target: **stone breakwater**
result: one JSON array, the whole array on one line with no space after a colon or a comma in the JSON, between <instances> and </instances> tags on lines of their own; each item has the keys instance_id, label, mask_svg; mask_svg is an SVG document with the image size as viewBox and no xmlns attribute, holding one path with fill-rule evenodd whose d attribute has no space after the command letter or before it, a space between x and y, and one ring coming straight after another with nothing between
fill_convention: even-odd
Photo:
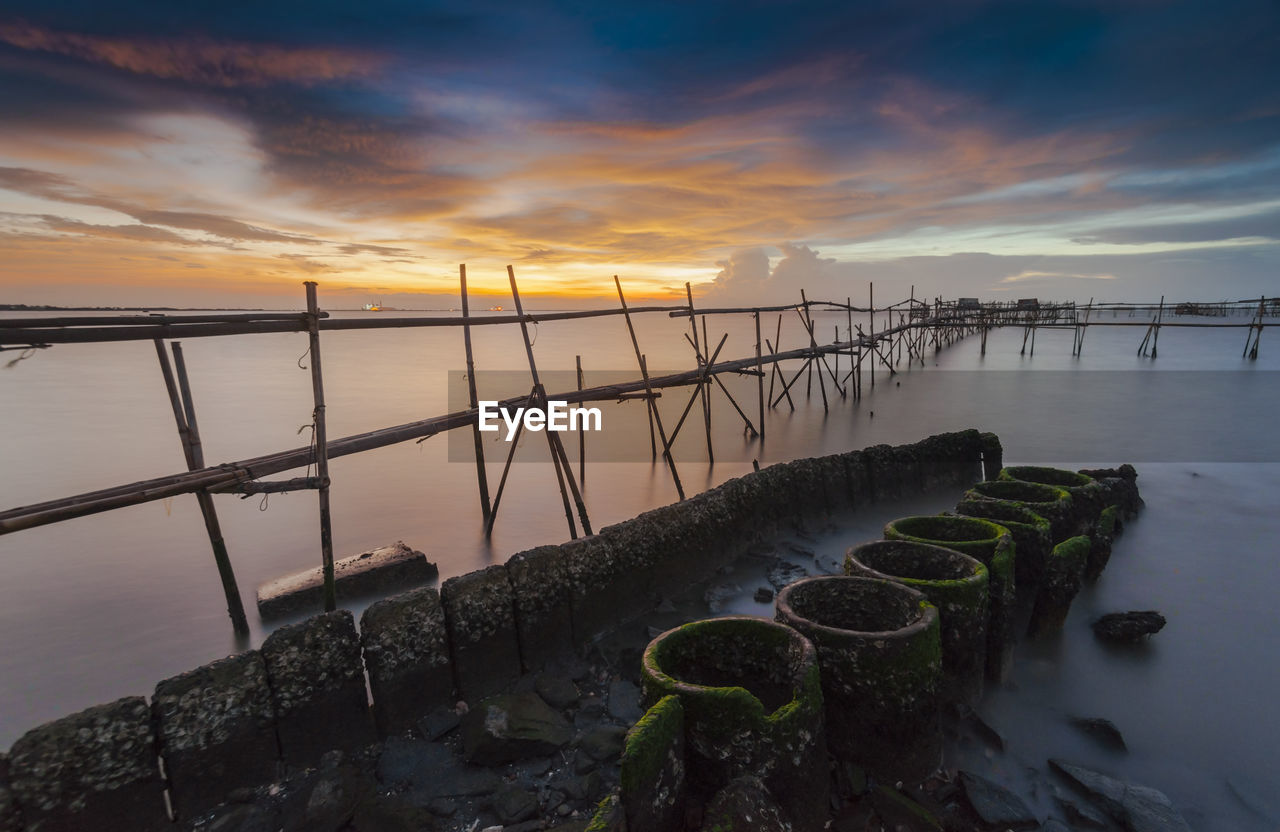
<instances>
[{"instance_id":1,"label":"stone breakwater","mask_svg":"<svg viewBox=\"0 0 1280 832\"><path fill-rule=\"evenodd\" d=\"M885 446L774 465L690 498L611 526L588 538L518 553L502 564L445 581L438 591L423 588L384 600L366 610L359 627L348 611L327 613L278 630L256 649L159 682L150 701L138 695L97 706L28 731L0 761L0 832L151 830L193 826L215 807L293 771L330 768L341 755L358 755L379 739L393 739L460 699L473 704L503 691L560 655L573 655L600 633L639 616L736 559L751 544L795 523L940 488L966 486L983 477L993 480L1002 467L1000 442L994 435L971 430L935 436L910 445Z\"/></svg>"}]
</instances>

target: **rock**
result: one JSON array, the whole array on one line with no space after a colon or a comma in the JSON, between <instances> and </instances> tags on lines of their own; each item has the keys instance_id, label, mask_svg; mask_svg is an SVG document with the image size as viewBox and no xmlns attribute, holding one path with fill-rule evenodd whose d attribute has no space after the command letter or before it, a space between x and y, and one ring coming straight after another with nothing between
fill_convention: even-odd
<instances>
[{"instance_id":1,"label":"rock","mask_svg":"<svg viewBox=\"0 0 1280 832\"><path fill-rule=\"evenodd\" d=\"M723 610L726 603L742 591L740 586L733 583L719 583L708 588L704 594L704 599L712 613L717 613Z\"/></svg>"},{"instance_id":2,"label":"rock","mask_svg":"<svg viewBox=\"0 0 1280 832\"><path fill-rule=\"evenodd\" d=\"M704 829L728 832L791 832L792 824L786 819L777 803L759 778L744 776L734 780L716 793L706 808L704 823Z\"/></svg>"},{"instance_id":3,"label":"rock","mask_svg":"<svg viewBox=\"0 0 1280 832\"><path fill-rule=\"evenodd\" d=\"M775 589L779 590L792 583L809 575L808 571L803 567L779 560L771 565L767 572L767 580Z\"/></svg>"},{"instance_id":4,"label":"rock","mask_svg":"<svg viewBox=\"0 0 1280 832\"><path fill-rule=\"evenodd\" d=\"M538 802L536 796L525 790L513 785L504 785L495 792L492 799L492 807L499 820L505 825L518 823L534 816L538 810Z\"/></svg>"},{"instance_id":5,"label":"rock","mask_svg":"<svg viewBox=\"0 0 1280 832\"><path fill-rule=\"evenodd\" d=\"M607 709L610 716L616 720L629 726L638 721L644 713L640 703L641 699L641 692L639 687L631 682L624 680L618 680L610 683Z\"/></svg>"},{"instance_id":6,"label":"rock","mask_svg":"<svg viewBox=\"0 0 1280 832\"><path fill-rule=\"evenodd\" d=\"M1072 832L1071 828L1056 819L1047 819L1041 827L1041 832Z\"/></svg>"},{"instance_id":7,"label":"rock","mask_svg":"<svg viewBox=\"0 0 1280 832\"><path fill-rule=\"evenodd\" d=\"M1039 825L1039 820L1022 799L1009 790L998 784L970 772L960 771L960 777L967 799L974 810L985 823L1005 829L1036 829Z\"/></svg>"},{"instance_id":8,"label":"rock","mask_svg":"<svg viewBox=\"0 0 1280 832\"><path fill-rule=\"evenodd\" d=\"M1074 826L1092 829L1104 829L1108 826L1106 819L1087 807L1081 806L1067 797L1059 788L1054 786L1054 799L1062 809L1067 821Z\"/></svg>"},{"instance_id":9,"label":"rock","mask_svg":"<svg viewBox=\"0 0 1280 832\"><path fill-rule=\"evenodd\" d=\"M1127 751L1127 746L1119 729L1109 720L1102 718L1071 717L1070 721L1072 725L1104 746L1113 750Z\"/></svg>"},{"instance_id":10,"label":"rock","mask_svg":"<svg viewBox=\"0 0 1280 832\"><path fill-rule=\"evenodd\" d=\"M1132 832L1190 832L1191 828L1165 795L1154 788L1126 783L1103 774L1057 760L1051 759L1049 764L1087 794L1105 812Z\"/></svg>"},{"instance_id":11,"label":"rock","mask_svg":"<svg viewBox=\"0 0 1280 832\"><path fill-rule=\"evenodd\" d=\"M962 718L974 731L981 740L996 751L1003 751L1007 748L1004 737L981 715L976 710L962 705Z\"/></svg>"},{"instance_id":12,"label":"rock","mask_svg":"<svg viewBox=\"0 0 1280 832\"><path fill-rule=\"evenodd\" d=\"M440 708L421 718L417 723L419 731L426 740L434 741L456 729L460 724L460 717L454 708Z\"/></svg>"},{"instance_id":13,"label":"rock","mask_svg":"<svg viewBox=\"0 0 1280 832\"><path fill-rule=\"evenodd\" d=\"M352 819L361 797L357 774L353 767L345 766L321 774L309 791L302 817L296 816L286 819L285 832L337 832Z\"/></svg>"},{"instance_id":14,"label":"rock","mask_svg":"<svg viewBox=\"0 0 1280 832\"><path fill-rule=\"evenodd\" d=\"M434 829L435 824L430 810L415 806L402 800L388 796L381 796L375 799L365 799L357 808L349 828L356 832L421 832Z\"/></svg>"},{"instance_id":15,"label":"rock","mask_svg":"<svg viewBox=\"0 0 1280 832\"><path fill-rule=\"evenodd\" d=\"M225 806L215 811L210 821L202 828L202 832L277 832L281 827L279 820L273 812L262 806L254 804Z\"/></svg>"},{"instance_id":16,"label":"rock","mask_svg":"<svg viewBox=\"0 0 1280 832\"><path fill-rule=\"evenodd\" d=\"M483 795L490 793L500 784L500 777L490 770L459 764L447 745L419 740L392 739L387 741L377 764L377 777L384 786L406 786L414 795L415 803L427 806L434 798Z\"/></svg>"},{"instance_id":17,"label":"rock","mask_svg":"<svg viewBox=\"0 0 1280 832\"><path fill-rule=\"evenodd\" d=\"M599 773L594 770L585 774L554 782L552 787L562 792L571 799L581 801L589 799L600 790L601 779Z\"/></svg>"},{"instance_id":18,"label":"rock","mask_svg":"<svg viewBox=\"0 0 1280 832\"><path fill-rule=\"evenodd\" d=\"M870 793L870 800L877 814L892 830L904 829L910 832L942 832L942 827L938 819L924 807L910 798L887 786L878 785Z\"/></svg>"},{"instance_id":19,"label":"rock","mask_svg":"<svg viewBox=\"0 0 1280 832\"><path fill-rule=\"evenodd\" d=\"M457 812L458 806L457 802L449 798L433 798L427 805L428 811L437 816L442 817L451 817Z\"/></svg>"},{"instance_id":20,"label":"rock","mask_svg":"<svg viewBox=\"0 0 1280 832\"><path fill-rule=\"evenodd\" d=\"M1104 641L1119 643L1132 643L1140 641L1145 637L1160 631L1166 625L1166 619L1157 611L1131 611L1127 612L1107 614L1094 621L1092 627L1096 637Z\"/></svg>"},{"instance_id":21,"label":"rock","mask_svg":"<svg viewBox=\"0 0 1280 832\"><path fill-rule=\"evenodd\" d=\"M559 710L566 708L578 700L580 693L573 681L564 677L544 673L539 675L535 681L535 690L548 705Z\"/></svg>"},{"instance_id":22,"label":"rock","mask_svg":"<svg viewBox=\"0 0 1280 832\"><path fill-rule=\"evenodd\" d=\"M582 739L580 745L580 750L596 761L616 760L621 753L626 735L626 729L618 726L602 725L588 732Z\"/></svg>"},{"instance_id":23,"label":"rock","mask_svg":"<svg viewBox=\"0 0 1280 832\"><path fill-rule=\"evenodd\" d=\"M773 600L774 592L771 588L765 587L760 587L756 589L753 597L756 602L761 603L769 603Z\"/></svg>"},{"instance_id":24,"label":"rock","mask_svg":"<svg viewBox=\"0 0 1280 832\"><path fill-rule=\"evenodd\" d=\"M534 692L494 696L485 700L462 718L464 758L468 761L488 766L533 757L545 756L567 745L572 736L571 726L560 714L553 710Z\"/></svg>"}]
</instances>

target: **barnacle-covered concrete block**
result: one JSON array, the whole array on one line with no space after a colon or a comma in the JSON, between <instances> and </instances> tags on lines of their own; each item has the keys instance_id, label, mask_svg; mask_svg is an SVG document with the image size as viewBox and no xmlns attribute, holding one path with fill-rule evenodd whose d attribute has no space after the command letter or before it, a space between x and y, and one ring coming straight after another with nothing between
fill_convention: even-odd
<instances>
[{"instance_id":1,"label":"barnacle-covered concrete block","mask_svg":"<svg viewBox=\"0 0 1280 832\"><path fill-rule=\"evenodd\" d=\"M407 731L423 715L454 702L453 679L448 640L439 594L435 589L427 587L400 594L373 604L362 615L360 629L365 664L373 697L373 714L379 734L384 737Z\"/></svg>"},{"instance_id":2,"label":"barnacle-covered concrete block","mask_svg":"<svg viewBox=\"0 0 1280 832\"><path fill-rule=\"evenodd\" d=\"M941 763L940 697L942 665L938 611L921 592L890 580L863 577L823 576L799 580L780 591L776 600L778 620L792 627L815 644L820 665L829 741L834 756L863 767L880 780L919 783Z\"/></svg>"},{"instance_id":3,"label":"barnacle-covered concrete block","mask_svg":"<svg viewBox=\"0 0 1280 832\"><path fill-rule=\"evenodd\" d=\"M903 517L885 525L883 534L887 539L912 541L950 548L974 558L987 566L989 574L989 613L987 633L987 679L994 681L1003 681L1011 666L1015 635L1016 593L1016 546L1008 530L1001 525L985 519L944 515Z\"/></svg>"},{"instance_id":4,"label":"barnacle-covered concrete block","mask_svg":"<svg viewBox=\"0 0 1280 832\"><path fill-rule=\"evenodd\" d=\"M22 828L21 819L10 788L8 755L0 752L0 832L21 832Z\"/></svg>"},{"instance_id":5,"label":"barnacle-covered concrete block","mask_svg":"<svg viewBox=\"0 0 1280 832\"><path fill-rule=\"evenodd\" d=\"M1098 580L1108 564L1112 553L1113 542L1120 524L1119 516L1121 509L1115 504L1103 509L1090 536L1091 544L1084 575L1086 581L1091 583Z\"/></svg>"},{"instance_id":6,"label":"barnacle-covered concrete block","mask_svg":"<svg viewBox=\"0 0 1280 832\"><path fill-rule=\"evenodd\" d=\"M1033 635L1062 628L1074 598L1081 587L1092 542L1088 536L1077 536L1062 542L1055 546L1047 564L1043 582L1037 594L1028 631Z\"/></svg>"},{"instance_id":7,"label":"barnacle-covered concrete block","mask_svg":"<svg viewBox=\"0 0 1280 832\"><path fill-rule=\"evenodd\" d=\"M917 489L928 491L948 489L969 484L981 479L984 469L982 463L985 444L982 434L974 429L932 435L911 445L918 467Z\"/></svg>"},{"instance_id":8,"label":"barnacle-covered concrete block","mask_svg":"<svg viewBox=\"0 0 1280 832\"><path fill-rule=\"evenodd\" d=\"M174 814L180 819L190 819L225 801L227 794L237 788L261 785L274 779L279 754L275 728L275 714L264 663L259 651L248 651L195 669L158 683L152 701L158 740L170 786Z\"/></svg>"},{"instance_id":9,"label":"barnacle-covered concrete block","mask_svg":"<svg viewBox=\"0 0 1280 832\"><path fill-rule=\"evenodd\" d=\"M721 503L739 525L742 534L741 541L748 542L773 535L777 530L782 520L790 517L790 512L781 510L775 498L775 492L769 485L768 479L757 472L753 472L727 481L713 490Z\"/></svg>"},{"instance_id":10,"label":"barnacle-covered concrete block","mask_svg":"<svg viewBox=\"0 0 1280 832\"><path fill-rule=\"evenodd\" d=\"M171 827L165 807L150 709L143 697L135 696L96 706L35 728L16 740L10 752L10 786L28 832L150 832Z\"/></svg>"},{"instance_id":11,"label":"barnacle-covered concrete block","mask_svg":"<svg viewBox=\"0 0 1280 832\"><path fill-rule=\"evenodd\" d=\"M822 690L815 647L790 627L756 618L725 617L694 622L664 633L648 644L642 662L642 683L646 705L652 705L668 695L678 696L684 712L687 785L691 797L703 802L740 775L759 776L782 807L796 830L820 830L828 816L829 788Z\"/></svg>"},{"instance_id":12,"label":"barnacle-covered concrete block","mask_svg":"<svg viewBox=\"0 0 1280 832\"><path fill-rule=\"evenodd\" d=\"M655 539L664 533L663 524L654 521L649 513L605 529L599 534L562 544L559 548L567 577L575 643L586 643L599 634L653 607L648 575L636 567L637 562L649 558L656 547Z\"/></svg>"},{"instance_id":13,"label":"barnacle-covered concrete block","mask_svg":"<svg viewBox=\"0 0 1280 832\"><path fill-rule=\"evenodd\" d=\"M901 499L915 493L919 474L917 462L913 453L898 447L881 444L863 449L863 456L868 472L869 483L875 501L888 501Z\"/></svg>"},{"instance_id":14,"label":"barnacle-covered concrete block","mask_svg":"<svg viewBox=\"0 0 1280 832\"><path fill-rule=\"evenodd\" d=\"M990 482L998 479L999 473L1003 468L1003 450L1001 442L995 433L985 432L980 435L982 450L982 460L984 479Z\"/></svg>"},{"instance_id":15,"label":"barnacle-covered concrete block","mask_svg":"<svg viewBox=\"0 0 1280 832\"><path fill-rule=\"evenodd\" d=\"M955 550L916 542L899 540L882 540L864 543L848 549L844 563L844 574L857 577L871 577L892 580L918 590L939 610L944 695L950 699L972 703L981 697L985 672L989 593L988 569L980 562Z\"/></svg>"},{"instance_id":16,"label":"barnacle-covered concrete block","mask_svg":"<svg viewBox=\"0 0 1280 832\"><path fill-rule=\"evenodd\" d=\"M501 691L518 679L523 670L516 624L512 588L504 564L489 567L447 580L440 589L458 693L465 701L474 702Z\"/></svg>"},{"instance_id":17,"label":"barnacle-covered concrete block","mask_svg":"<svg viewBox=\"0 0 1280 832\"><path fill-rule=\"evenodd\" d=\"M318 615L299 623L278 629L265 640L261 648L274 701L282 757L286 763L303 766L315 765L323 754L331 750L356 751L376 740L369 711L359 639L352 614L344 609Z\"/></svg>"},{"instance_id":18,"label":"barnacle-covered concrete block","mask_svg":"<svg viewBox=\"0 0 1280 832\"><path fill-rule=\"evenodd\" d=\"M524 666L529 672L541 668L555 655L573 650L574 640L567 561L559 546L540 546L512 555L506 562L506 571L512 587L515 619Z\"/></svg>"},{"instance_id":19,"label":"barnacle-covered concrete block","mask_svg":"<svg viewBox=\"0 0 1280 832\"><path fill-rule=\"evenodd\" d=\"M677 827L682 820L685 776L684 733L684 713L678 697L669 695L659 699L628 732L621 759L620 778L620 798L624 810L628 832L664 832Z\"/></svg>"}]
</instances>

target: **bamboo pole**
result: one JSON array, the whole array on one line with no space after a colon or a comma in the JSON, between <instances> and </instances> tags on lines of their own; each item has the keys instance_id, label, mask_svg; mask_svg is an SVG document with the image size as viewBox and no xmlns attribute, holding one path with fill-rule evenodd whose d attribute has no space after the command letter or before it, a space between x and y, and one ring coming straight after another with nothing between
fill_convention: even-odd
<instances>
[{"instance_id":1,"label":"bamboo pole","mask_svg":"<svg viewBox=\"0 0 1280 832\"><path fill-rule=\"evenodd\" d=\"M753 314L755 331L755 345L757 372L759 435L762 444L765 437L765 407L764 378L762 358L762 344L760 320L760 313L757 309Z\"/></svg>"},{"instance_id":2,"label":"bamboo pole","mask_svg":"<svg viewBox=\"0 0 1280 832\"><path fill-rule=\"evenodd\" d=\"M172 344L179 383L175 386L174 376L162 342L157 339L154 343L189 471L204 468L204 462L189 384L180 344ZM249 632L246 614L212 499L207 490L195 491L219 574L234 632L241 637L246 637Z\"/></svg>"},{"instance_id":3,"label":"bamboo pole","mask_svg":"<svg viewBox=\"0 0 1280 832\"><path fill-rule=\"evenodd\" d=\"M664 457L668 464L680 500L685 499L685 495L666 436L654 396L650 379L643 356L640 350L624 294L616 274L614 280L628 330L642 375L650 412L657 426L664 449Z\"/></svg>"},{"instance_id":4,"label":"bamboo pole","mask_svg":"<svg viewBox=\"0 0 1280 832\"><path fill-rule=\"evenodd\" d=\"M589 536L592 532L585 505L563 448L563 444L557 432L549 430L544 430L556 470L557 478L568 516L571 536L577 538L568 497L565 493L565 483L569 486L585 534ZM520 325L534 386L533 399L545 410L547 405L546 391L541 382L537 368L528 331L528 325L524 318L523 309L513 268L508 264L507 271L517 313L522 319Z\"/></svg>"},{"instance_id":5,"label":"bamboo pole","mask_svg":"<svg viewBox=\"0 0 1280 832\"><path fill-rule=\"evenodd\" d=\"M714 454L711 431L711 418L709 392L705 384L700 382L697 387L696 392L701 401L704 418L706 444L709 463L714 463ZM691 283L686 281L686 287L690 324L693 336L692 341L698 365L701 366L707 363L700 345L696 314L691 291ZM678 429L672 434L672 442ZM705 327L705 315L702 321Z\"/></svg>"},{"instance_id":6,"label":"bamboo pole","mask_svg":"<svg viewBox=\"0 0 1280 832\"><path fill-rule=\"evenodd\" d=\"M318 493L322 561L324 605L326 611L336 610L336 590L334 570L329 486L327 433L319 334L320 311L318 305L316 281L305 281L305 286L308 315L310 361L314 406L313 416L314 428L314 454L317 476L320 481Z\"/></svg>"},{"instance_id":7,"label":"bamboo pole","mask_svg":"<svg viewBox=\"0 0 1280 832\"><path fill-rule=\"evenodd\" d=\"M483 444L478 420L473 427L473 444L477 474L477 481L482 511L482 521L487 528L491 509ZM467 380L468 384L469 406L474 409L478 407L478 395L475 374L470 324L466 324L463 329ZM459 264L459 270L462 311L464 320L469 318L469 303L466 270L465 264Z\"/></svg>"},{"instance_id":8,"label":"bamboo pole","mask_svg":"<svg viewBox=\"0 0 1280 832\"><path fill-rule=\"evenodd\" d=\"M585 425L578 431L579 437L579 479L585 488L585 436L586 432ZM582 392L584 385L584 380L580 354L575 356L576 380L578 392Z\"/></svg>"}]
</instances>

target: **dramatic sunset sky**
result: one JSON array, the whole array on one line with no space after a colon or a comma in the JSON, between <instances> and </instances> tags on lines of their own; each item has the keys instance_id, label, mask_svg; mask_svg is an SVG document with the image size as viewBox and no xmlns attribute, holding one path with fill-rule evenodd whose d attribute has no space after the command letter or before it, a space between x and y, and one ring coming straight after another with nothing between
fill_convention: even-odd
<instances>
[{"instance_id":1,"label":"dramatic sunset sky","mask_svg":"<svg viewBox=\"0 0 1280 832\"><path fill-rule=\"evenodd\" d=\"M1152 0L849 2L492 3L150 3L17 0L0 4L0 303L297 307L302 279L318 279L327 304L456 305L457 264L465 261L474 289L504 293L509 262L542 305L604 302L618 273L636 296L665 297L691 280L703 297L747 301L798 295L864 297L870 279L879 297L980 295L1125 300L1241 298L1280 290L1280 2L1183 2Z\"/></svg>"}]
</instances>

